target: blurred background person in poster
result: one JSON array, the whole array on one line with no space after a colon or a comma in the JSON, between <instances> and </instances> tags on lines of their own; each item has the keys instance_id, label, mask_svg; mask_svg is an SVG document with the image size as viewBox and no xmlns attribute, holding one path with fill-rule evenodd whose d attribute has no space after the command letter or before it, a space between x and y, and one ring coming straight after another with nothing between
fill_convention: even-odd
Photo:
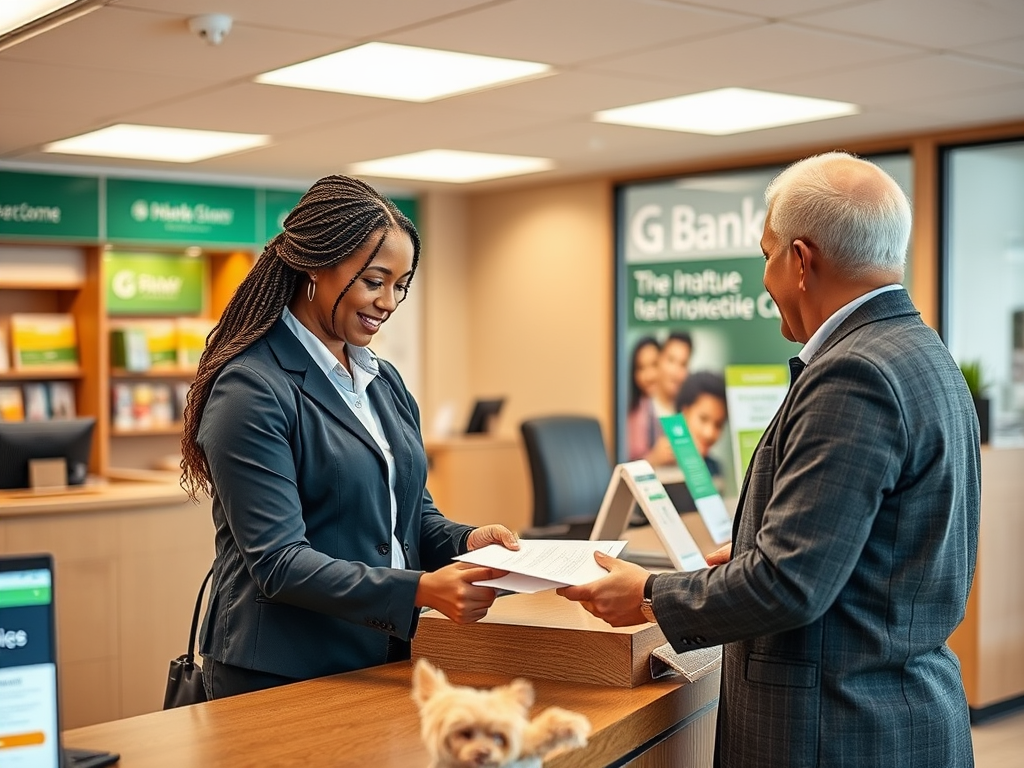
<instances>
[{"instance_id":1,"label":"blurred background person in poster","mask_svg":"<svg viewBox=\"0 0 1024 768\"><path fill-rule=\"evenodd\" d=\"M717 489L722 493L725 479L722 463L710 453L723 434L728 416L724 375L709 370L690 373L678 392L676 399L676 412L683 415L697 451L703 457ZM668 439L662 432L649 453L648 461L654 466L672 464L677 461Z\"/></svg>"},{"instance_id":2,"label":"blurred background person in poster","mask_svg":"<svg viewBox=\"0 0 1024 768\"><path fill-rule=\"evenodd\" d=\"M686 331L676 330L670 332L662 344L658 360L658 373L656 385L653 392L653 398L656 417L676 414L675 402L679 391L688 374L689 364L693 350L692 336Z\"/></svg>"},{"instance_id":3,"label":"blurred background person in poster","mask_svg":"<svg viewBox=\"0 0 1024 768\"><path fill-rule=\"evenodd\" d=\"M652 446L659 431L656 420L652 396L658 381L659 370L658 365L661 349L659 342L652 336L646 336L639 339L634 346L631 358L628 407L626 420L627 428L627 451L629 461L643 458Z\"/></svg>"}]
</instances>

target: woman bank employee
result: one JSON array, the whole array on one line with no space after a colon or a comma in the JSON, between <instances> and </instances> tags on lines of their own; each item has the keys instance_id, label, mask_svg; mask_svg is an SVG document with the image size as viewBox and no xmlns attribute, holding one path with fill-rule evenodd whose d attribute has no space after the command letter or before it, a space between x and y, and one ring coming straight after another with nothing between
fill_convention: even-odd
<instances>
[{"instance_id":1,"label":"woman bank employee","mask_svg":"<svg viewBox=\"0 0 1024 768\"><path fill-rule=\"evenodd\" d=\"M414 225L387 199L359 180L329 175L307 191L241 284L209 337L185 411L182 484L195 500L201 492L212 495L216 553L212 591L200 638L207 694L216 698L407 658L420 607L430 607L463 624L481 619L495 599L494 590L472 584L503 573L450 560L455 555L493 543L518 549L516 535L500 524L474 528L448 521L436 508L426 486L427 464L419 428L419 410L396 369L367 347L407 294L419 260L420 242Z\"/></svg>"}]
</instances>

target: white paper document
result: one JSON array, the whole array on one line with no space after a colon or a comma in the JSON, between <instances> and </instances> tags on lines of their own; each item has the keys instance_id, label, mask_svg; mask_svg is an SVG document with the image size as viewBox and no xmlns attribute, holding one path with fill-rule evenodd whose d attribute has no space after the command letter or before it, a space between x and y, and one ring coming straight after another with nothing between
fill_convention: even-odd
<instances>
[{"instance_id":1,"label":"white paper document","mask_svg":"<svg viewBox=\"0 0 1024 768\"><path fill-rule=\"evenodd\" d=\"M520 540L520 550L514 551L495 544L458 556L454 559L510 572L507 576L474 583L478 585L524 593L531 593L571 585L581 585L605 576L608 572L599 566L593 557L596 550L616 558L625 546L626 541Z\"/></svg>"}]
</instances>

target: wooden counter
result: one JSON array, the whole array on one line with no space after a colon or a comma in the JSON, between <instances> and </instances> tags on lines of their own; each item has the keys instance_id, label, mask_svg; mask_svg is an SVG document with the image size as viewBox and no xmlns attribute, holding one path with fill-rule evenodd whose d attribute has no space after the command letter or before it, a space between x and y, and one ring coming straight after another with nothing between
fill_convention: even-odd
<instances>
[{"instance_id":1,"label":"wooden counter","mask_svg":"<svg viewBox=\"0 0 1024 768\"><path fill-rule=\"evenodd\" d=\"M213 530L209 499L197 506L189 501L172 473L133 473L134 479L110 479L105 483L64 495L0 492L0 554L47 552L54 554L56 606L63 724L74 727L155 711L161 707L169 661L184 652L197 590L213 558Z\"/></svg>"},{"instance_id":2,"label":"wooden counter","mask_svg":"<svg viewBox=\"0 0 1024 768\"><path fill-rule=\"evenodd\" d=\"M67 746L108 750L121 753L120 768L236 768L373 766L377 768L416 768L428 765L428 757L420 739L418 711L410 696L411 662L402 662L197 705L68 731L63 741ZM533 714L553 705L584 713L591 721L593 732L588 747L554 756L544 763L547 768L593 768L600 766L699 768L711 765L719 676L717 671L692 684L654 682L632 689L534 679L537 694ZM508 676L486 673L450 672L452 683L486 688L508 682Z\"/></svg>"}]
</instances>

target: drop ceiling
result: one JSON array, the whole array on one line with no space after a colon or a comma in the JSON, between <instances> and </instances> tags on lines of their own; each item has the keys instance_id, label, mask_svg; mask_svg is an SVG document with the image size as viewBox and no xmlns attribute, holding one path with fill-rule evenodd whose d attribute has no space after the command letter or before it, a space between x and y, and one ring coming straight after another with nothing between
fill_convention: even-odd
<instances>
[{"instance_id":1,"label":"drop ceiling","mask_svg":"<svg viewBox=\"0 0 1024 768\"><path fill-rule=\"evenodd\" d=\"M539 174L467 185L380 180L382 188L476 190L690 163L746 154L1024 120L1024 0L719 0L700 3L655 0L115 0L96 11L0 52L0 167L139 169L150 175L303 185L358 161L437 148L549 157L556 168ZM427 103L410 103L253 83L257 74L369 41L381 41L544 62L556 69L549 77ZM594 111L735 85L858 103L863 111L856 115L729 136L710 136L593 123ZM119 123L270 134L270 146L186 165L50 155L39 150L45 143ZM234 27L220 46L211 46L188 30L189 17L214 12L231 14Z\"/></svg>"}]
</instances>

